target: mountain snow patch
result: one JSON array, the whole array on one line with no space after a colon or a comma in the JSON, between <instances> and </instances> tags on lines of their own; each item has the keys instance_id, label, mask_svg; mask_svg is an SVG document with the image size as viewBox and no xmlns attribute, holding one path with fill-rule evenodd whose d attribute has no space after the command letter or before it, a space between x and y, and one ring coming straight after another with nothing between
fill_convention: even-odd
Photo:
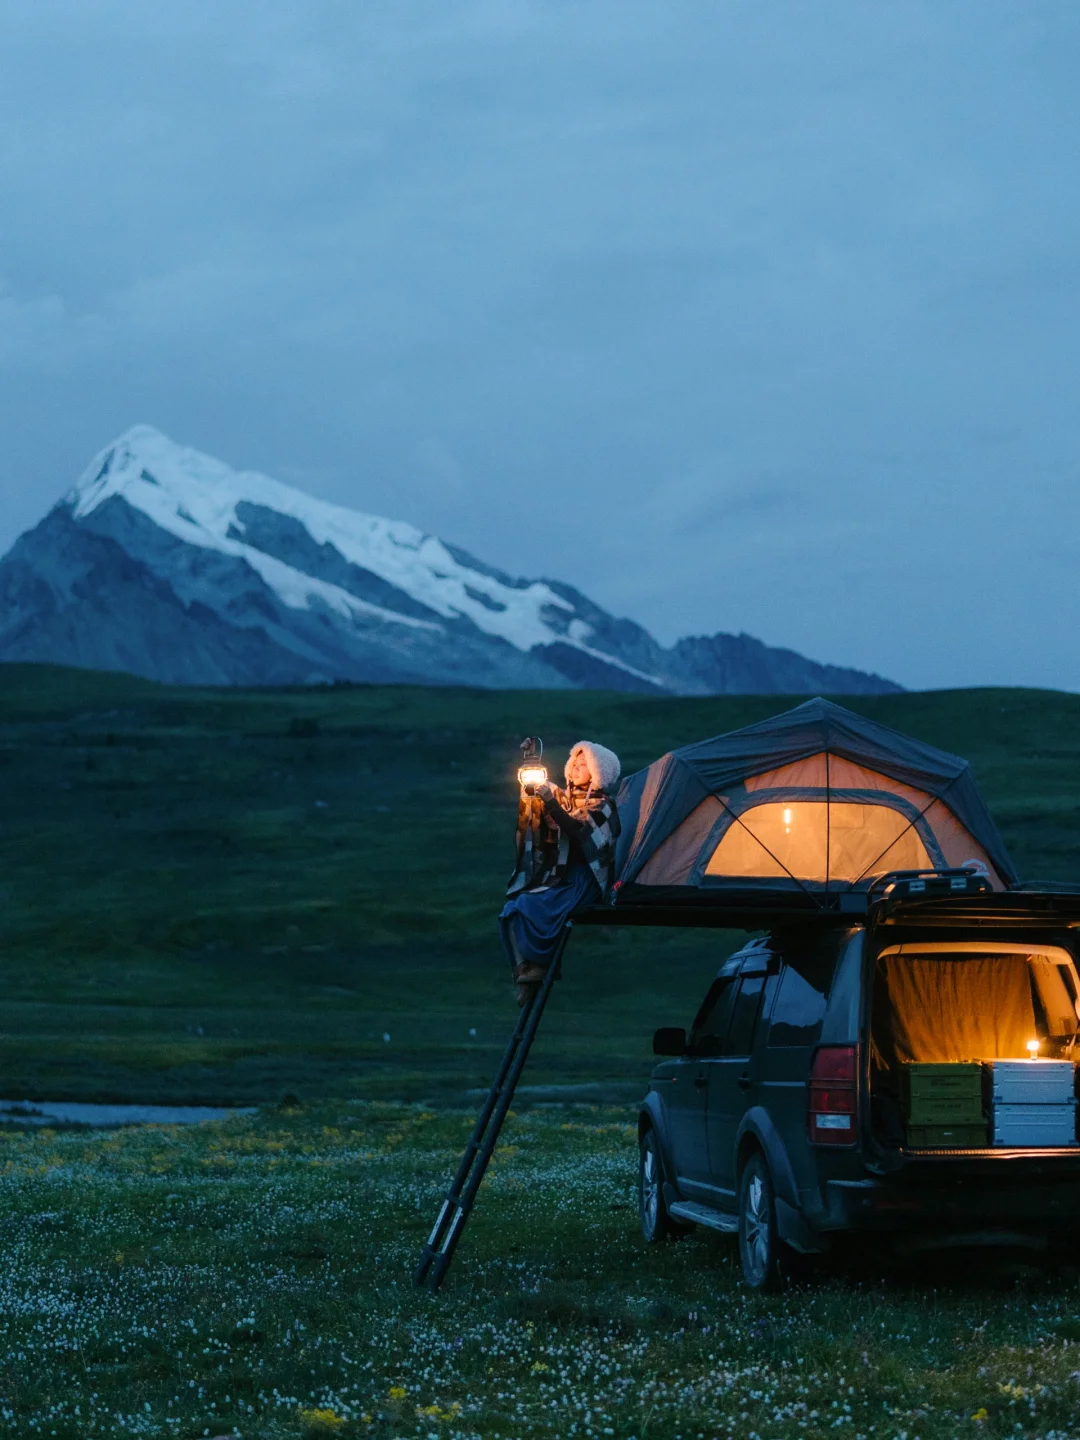
<instances>
[{"instance_id":1,"label":"mountain snow patch","mask_svg":"<svg viewBox=\"0 0 1080 1440\"><path fill-rule=\"evenodd\" d=\"M67 498L76 519L83 519L113 496L119 496L165 530L187 543L245 558L287 606L307 609L317 600L342 613L382 614L395 623L428 626L431 622L376 607L236 539L245 532L237 508L248 502L299 522L318 545L330 545L349 562L367 570L445 619L468 618L480 631L502 638L523 652L559 640L591 655L589 627L573 617L573 609L542 581L516 587L458 560L439 539L410 525L323 502L257 472L237 471L218 460L173 442L152 427L137 424L96 457ZM564 612L567 626L554 628L543 612ZM606 663L621 663L607 654Z\"/></svg>"}]
</instances>

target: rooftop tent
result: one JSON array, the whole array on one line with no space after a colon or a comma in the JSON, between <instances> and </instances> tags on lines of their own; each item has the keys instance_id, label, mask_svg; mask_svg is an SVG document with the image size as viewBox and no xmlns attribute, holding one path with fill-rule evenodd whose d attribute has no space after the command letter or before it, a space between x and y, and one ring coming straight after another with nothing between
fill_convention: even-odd
<instances>
[{"instance_id":1,"label":"rooftop tent","mask_svg":"<svg viewBox=\"0 0 1080 1440\"><path fill-rule=\"evenodd\" d=\"M648 889L690 888L701 893L711 888L830 891L867 888L874 878L890 871L956 867L973 860L984 864L996 890L1017 879L1001 839L965 760L933 748L817 697L779 716L672 752L625 780L618 799L623 832L617 861L618 881L643 899Z\"/></svg>"}]
</instances>

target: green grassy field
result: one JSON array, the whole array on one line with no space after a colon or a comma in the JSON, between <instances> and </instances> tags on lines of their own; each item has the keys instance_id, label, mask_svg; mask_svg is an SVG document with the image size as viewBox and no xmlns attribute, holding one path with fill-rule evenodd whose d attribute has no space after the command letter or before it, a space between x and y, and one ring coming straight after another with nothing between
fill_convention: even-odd
<instances>
[{"instance_id":1,"label":"green grassy field","mask_svg":"<svg viewBox=\"0 0 1080 1440\"><path fill-rule=\"evenodd\" d=\"M487 1083L514 1013L492 923L511 858L516 741L538 731L556 753L585 734L615 746L631 770L668 748L784 709L777 698L658 701L600 694L495 694L382 688L285 693L171 691L133 680L25 666L1 669L0 1096L259 1103L260 1114L185 1131L162 1126L114 1133L0 1131L0 1435L96 1436L411 1437L470 1440L613 1436L621 1440L769 1440L840 1435L853 1440L1080 1436L1080 1294L1076 1269L989 1258L888 1268L866 1261L774 1299L745 1293L726 1237L700 1236L653 1251L639 1241L631 1195L636 1161L629 1103L645 1084L652 1027L686 1020L719 959L741 936L579 931L547 1014L523 1093L444 1291L436 1300L413 1291L408 1276L470 1126L469 1092ZM984 690L856 701L853 708L970 757L1022 874L1069 880L1080 872L1080 696ZM566 1103L592 1094L607 1107Z\"/></svg>"},{"instance_id":2,"label":"green grassy field","mask_svg":"<svg viewBox=\"0 0 1080 1440\"><path fill-rule=\"evenodd\" d=\"M936 1260L899 1269L851 1268L836 1279L774 1297L753 1297L740 1286L728 1237L702 1235L650 1250L639 1241L632 1202L633 1132L622 1112L527 1111L512 1122L447 1285L437 1298L411 1289L409 1272L469 1124L463 1113L355 1101L183 1130L154 1127L111 1135L0 1135L0 1435L60 1437L340 1437L524 1440L530 1437L615 1437L619 1440L828 1440L943 1440L947 1437L1075 1437L1080 1431L1080 1320L1076 1272L966 1258L963 1274Z\"/></svg>"},{"instance_id":3,"label":"green grassy field","mask_svg":"<svg viewBox=\"0 0 1080 1440\"><path fill-rule=\"evenodd\" d=\"M459 1102L490 1076L513 1012L493 922L512 857L516 745L524 733L542 733L554 758L584 734L616 747L628 772L676 745L746 724L793 703L773 696L664 701L589 692L492 693L380 687L270 693L172 690L129 678L39 667L0 666L0 777L5 801L0 832L0 1096L113 1100L250 1102L340 1094ZM1022 875L1065 879L1080 875L1080 696L1003 690L904 695L851 702L877 719L970 757ZM662 1020L683 1023L734 936L581 931L576 935L528 1077L533 1085L578 1085L600 1099L631 1097L648 1072L650 1030Z\"/></svg>"}]
</instances>

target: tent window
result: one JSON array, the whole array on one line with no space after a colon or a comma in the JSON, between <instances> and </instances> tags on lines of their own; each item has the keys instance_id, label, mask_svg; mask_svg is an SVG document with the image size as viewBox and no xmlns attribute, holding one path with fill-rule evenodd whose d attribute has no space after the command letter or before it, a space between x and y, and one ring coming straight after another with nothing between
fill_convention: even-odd
<instances>
[{"instance_id":1,"label":"tent window","mask_svg":"<svg viewBox=\"0 0 1080 1440\"><path fill-rule=\"evenodd\" d=\"M790 874L803 881L850 881L895 870L933 868L923 839L905 814L888 806L851 802L793 801L764 803L744 811L725 831L708 862L705 874L718 876L776 878Z\"/></svg>"}]
</instances>

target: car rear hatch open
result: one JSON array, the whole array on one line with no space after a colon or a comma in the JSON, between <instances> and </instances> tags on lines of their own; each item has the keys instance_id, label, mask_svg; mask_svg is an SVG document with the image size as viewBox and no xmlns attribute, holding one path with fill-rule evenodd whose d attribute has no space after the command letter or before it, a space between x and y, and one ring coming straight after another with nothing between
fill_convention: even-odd
<instances>
[{"instance_id":1,"label":"car rear hatch open","mask_svg":"<svg viewBox=\"0 0 1080 1440\"><path fill-rule=\"evenodd\" d=\"M870 1129L887 1170L963 1170L1002 1175L1037 1163L1039 1171L1080 1173L1077 1084L1080 1055L1080 972L1077 965L1076 925L1080 923L1080 896L1012 891L950 900L894 895L878 905L870 923L867 1073Z\"/></svg>"}]
</instances>

